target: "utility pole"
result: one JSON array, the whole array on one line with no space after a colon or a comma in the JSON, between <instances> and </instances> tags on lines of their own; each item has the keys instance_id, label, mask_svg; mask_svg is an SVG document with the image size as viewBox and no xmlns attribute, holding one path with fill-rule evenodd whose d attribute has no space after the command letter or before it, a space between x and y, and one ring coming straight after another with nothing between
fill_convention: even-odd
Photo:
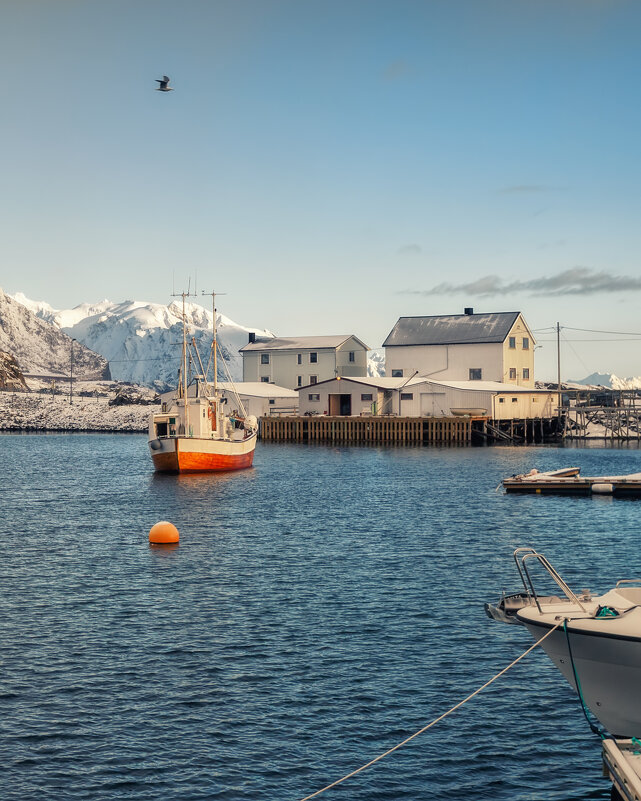
<instances>
[{"instance_id":1,"label":"utility pole","mask_svg":"<svg viewBox=\"0 0 641 801\"><path fill-rule=\"evenodd\" d=\"M70 400L70 404L73 404L73 342L75 341L72 337L70 344Z\"/></svg>"},{"instance_id":2,"label":"utility pole","mask_svg":"<svg viewBox=\"0 0 641 801\"><path fill-rule=\"evenodd\" d=\"M558 400L558 411L557 411L559 422L561 417L561 406L562 402L561 387L561 373L560 350L560 324L558 321L556 325L557 333L557 378Z\"/></svg>"}]
</instances>

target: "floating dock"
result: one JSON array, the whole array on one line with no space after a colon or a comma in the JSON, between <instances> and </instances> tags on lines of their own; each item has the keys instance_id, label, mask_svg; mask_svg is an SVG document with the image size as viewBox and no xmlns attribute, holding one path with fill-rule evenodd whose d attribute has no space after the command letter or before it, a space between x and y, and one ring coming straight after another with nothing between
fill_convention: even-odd
<instances>
[{"instance_id":1,"label":"floating dock","mask_svg":"<svg viewBox=\"0 0 641 801\"><path fill-rule=\"evenodd\" d=\"M260 421L259 437L264 441L275 442L296 442L419 445L470 444L472 440L472 417L458 417L430 418L380 416L356 417L324 416L311 416L263 417Z\"/></svg>"},{"instance_id":2,"label":"floating dock","mask_svg":"<svg viewBox=\"0 0 641 801\"><path fill-rule=\"evenodd\" d=\"M534 470L527 474L517 475L504 479L502 483L506 493L566 494L577 494L588 495L592 494L607 495L641 495L641 473L637 473L620 476L601 476L583 477L579 475L579 468L568 468L564 470L545 472L538 472Z\"/></svg>"},{"instance_id":3,"label":"floating dock","mask_svg":"<svg viewBox=\"0 0 641 801\"><path fill-rule=\"evenodd\" d=\"M630 739L604 739L602 757L603 755L604 774L609 778L613 785L611 797L612 801L641 801L641 744L638 740L634 742Z\"/></svg>"}]
</instances>

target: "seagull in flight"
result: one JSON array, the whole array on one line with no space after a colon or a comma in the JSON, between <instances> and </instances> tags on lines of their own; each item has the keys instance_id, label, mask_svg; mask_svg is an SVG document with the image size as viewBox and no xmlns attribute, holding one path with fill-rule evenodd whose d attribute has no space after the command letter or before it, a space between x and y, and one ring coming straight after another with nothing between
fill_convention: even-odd
<instances>
[{"instance_id":1,"label":"seagull in flight","mask_svg":"<svg viewBox=\"0 0 641 801\"><path fill-rule=\"evenodd\" d=\"M156 81L161 85L155 90L164 92L173 91L173 89L168 86L170 79L168 76L164 75L162 80L156 78Z\"/></svg>"}]
</instances>

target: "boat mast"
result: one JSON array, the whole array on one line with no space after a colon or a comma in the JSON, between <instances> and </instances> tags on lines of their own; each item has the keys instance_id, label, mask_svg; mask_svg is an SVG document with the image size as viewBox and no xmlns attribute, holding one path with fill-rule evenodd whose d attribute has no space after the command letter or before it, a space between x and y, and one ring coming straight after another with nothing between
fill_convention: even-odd
<instances>
[{"instance_id":1,"label":"boat mast","mask_svg":"<svg viewBox=\"0 0 641 801\"><path fill-rule=\"evenodd\" d=\"M189 416L187 398L187 350L186 327L185 302L185 294L183 291L182 296L182 312L183 334L182 370L183 386L183 394L185 413L185 436L188 436L189 424Z\"/></svg>"},{"instance_id":2,"label":"boat mast","mask_svg":"<svg viewBox=\"0 0 641 801\"><path fill-rule=\"evenodd\" d=\"M213 361L214 395L217 393L217 332L216 319L215 296L215 292L212 292L213 329L213 341L212 345L213 349Z\"/></svg>"}]
</instances>

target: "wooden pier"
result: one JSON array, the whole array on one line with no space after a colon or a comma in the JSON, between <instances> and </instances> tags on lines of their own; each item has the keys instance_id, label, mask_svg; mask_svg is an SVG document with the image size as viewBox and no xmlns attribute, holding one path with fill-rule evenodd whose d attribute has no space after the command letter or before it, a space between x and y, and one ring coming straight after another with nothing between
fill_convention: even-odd
<instances>
[{"instance_id":1,"label":"wooden pier","mask_svg":"<svg viewBox=\"0 0 641 801\"><path fill-rule=\"evenodd\" d=\"M265 442L302 442L365 444L431 445L457 444L466 445L472 442L472 418L458 417L435 418L401 417L296 416L264 417L260 419L259 437Z\"/></svg>"},{"instance_id":2,"label":"wooden pier","mask_svg":"<svg viewBox=\"0 0 641 801\"><path fill-rule=\"evenodd\" d=\"M641 801L641 749L638 744L638 739L635 743L630 739L604 739L603 744L603 762L605 774L613 784L611 796L612 801Z\"/></svg>"}]
</instances>

